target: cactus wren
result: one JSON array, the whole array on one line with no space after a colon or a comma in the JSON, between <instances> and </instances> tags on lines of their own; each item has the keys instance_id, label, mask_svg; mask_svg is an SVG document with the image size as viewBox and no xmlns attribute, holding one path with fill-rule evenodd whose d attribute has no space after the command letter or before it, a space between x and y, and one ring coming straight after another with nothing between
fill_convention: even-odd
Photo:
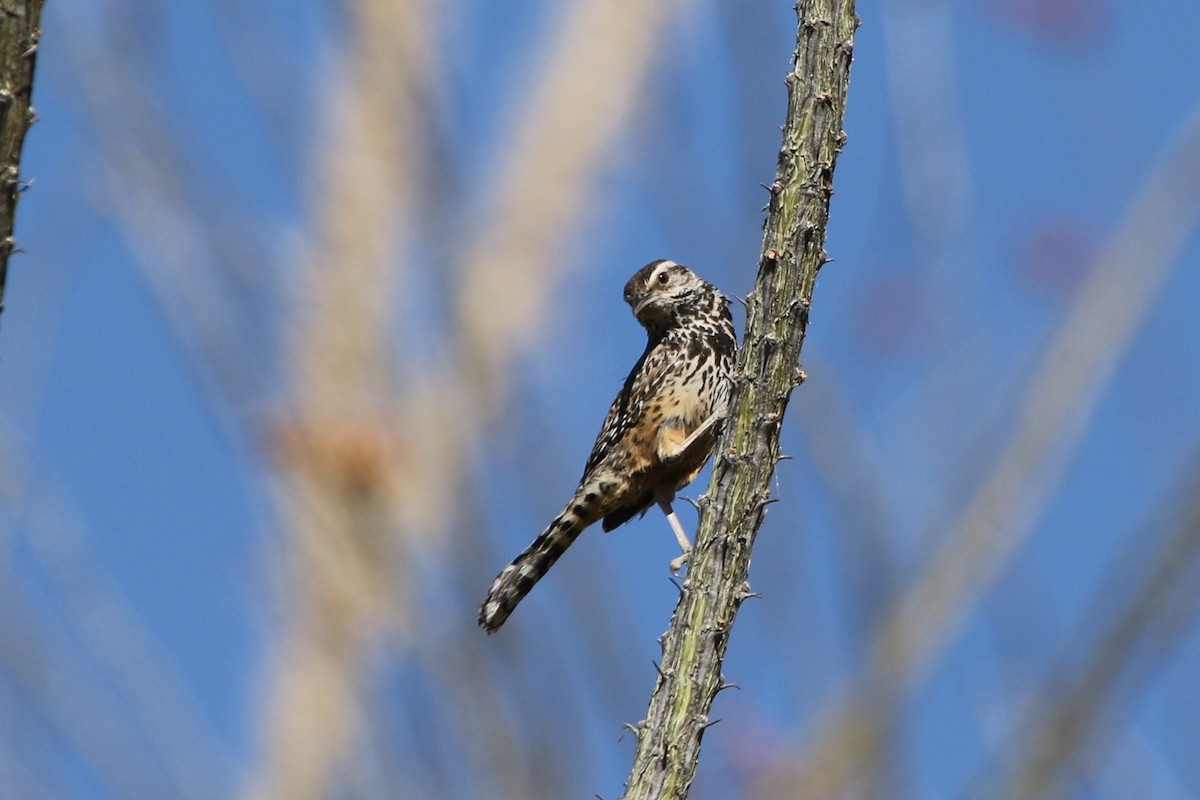
<instances>
[{"instance_id":1,"label":"cactus wren","mask_svg":"<svg viewBox=\"0 0 1200 800\"><path fill-rule=\"evenodd\" d=\"M477 620L489 633L497 631L514 609L586 527L601 519L604 531L610 531L657 503L666 515L684 553L670 565L676 570L685 562L691 546L671 506L676 491L693 481L715 446L716 428L727 412L736 342L727 297L683 266L668 260L657 260L640 269L625 285L624 298L648 333L648 343L609 409L573 498L553 522L494 580Z\"/></svg>"}]
</instances>

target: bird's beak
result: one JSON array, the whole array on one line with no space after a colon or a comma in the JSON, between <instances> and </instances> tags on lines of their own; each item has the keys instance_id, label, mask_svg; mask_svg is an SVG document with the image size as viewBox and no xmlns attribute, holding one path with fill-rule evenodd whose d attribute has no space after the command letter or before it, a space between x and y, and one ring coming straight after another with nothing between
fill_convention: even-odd
<instances>
[{"instance_id":1,"label":"bird's beak","mask_svg":"<svg viewBox=\"0 0 1200 800\"><path fill-rule=\"evenodd\" d=\"M641 295L633 297L633 309L635 317L639 317L641 313L650 303L652 298L648 295Z\"/></svg>"}]
</instances>

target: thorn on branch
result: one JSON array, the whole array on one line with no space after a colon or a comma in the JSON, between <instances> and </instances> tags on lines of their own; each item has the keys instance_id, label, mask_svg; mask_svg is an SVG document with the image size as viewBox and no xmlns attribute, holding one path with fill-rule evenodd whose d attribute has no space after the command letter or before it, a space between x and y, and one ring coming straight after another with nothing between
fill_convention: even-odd
<instances>
[{"instance_id":1,"label":"thorn on branch","mask_svg":"<svg viewBox=\"0 0 1200 800\"><path fill-rule=\"evenodd\" d=\"M807 299L802 297L794 300L789 303L785 311L786 315L799 316L805 320L811 308L811 302Z\"/></svg>"},{"instance_id":2,"label":"thorn on branch","mask_svg":"<svg viewBox=\"0 0 1200 800\"><path fill-rule=\"evenodd\" d=\"M742 588L736 597L739 603L751 598L760 599L763 595L760 593L751 591L748 583L744 583Z\"/></svg>"},{"instance_id":3,"label":"thorn on branch","mask_svg":"<svg viewBox=\"0 0 1200 800\"><path fill-rule=\"evenodd\" d=\"M727 689L736 689L741 690L740 685L732 682L725 681L723 677L716 690L718 694Z\"/></svg>"},{"instance_id":4,"label":"thorn on branch","mask_svg":"<svg viewBox=\"0 0 1200 800\"><path fill-rule=\"evenodd\" d=\"M769 432L778 426L779 422L779 415L774 413L770 413L759 418L757 425L761 430Z\"/></svg>"}]
</instances>

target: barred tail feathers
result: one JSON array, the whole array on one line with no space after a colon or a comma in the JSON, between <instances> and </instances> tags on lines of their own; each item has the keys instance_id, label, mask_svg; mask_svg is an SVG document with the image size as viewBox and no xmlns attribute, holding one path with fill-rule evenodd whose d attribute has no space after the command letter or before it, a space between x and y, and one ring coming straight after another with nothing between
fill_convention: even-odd
<instances>
[{"instance_id":1,"label":"barred tail feathers","mask_svg":"<svg viewBox=\"0 0 1200 800\"><path fill-rule=\"evenodd\" d=\"M501 627L511 613L575 540L583 530L602 516L597 493L580 488L572 501L554 521L508 566L495 579L479 611L478 624L492 634Z\"/></svg>"}]
</instances>

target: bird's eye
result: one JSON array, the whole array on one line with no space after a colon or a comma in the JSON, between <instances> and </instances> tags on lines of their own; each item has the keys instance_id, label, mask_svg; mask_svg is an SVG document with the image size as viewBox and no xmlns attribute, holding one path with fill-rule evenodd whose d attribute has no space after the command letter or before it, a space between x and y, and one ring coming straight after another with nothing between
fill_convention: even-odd
<instances>
[{"instance_id":1,"label":"bird's eye","mask_svg":"<svg viewBox=\"0 0 1200 800\"><path fill-rule=\"evenodd\" d=\"M656 277L657 281L660 285L666 285L669 280L669 274L667 270L663 270L658 273Z\"/></svg>"}]
</instances>

